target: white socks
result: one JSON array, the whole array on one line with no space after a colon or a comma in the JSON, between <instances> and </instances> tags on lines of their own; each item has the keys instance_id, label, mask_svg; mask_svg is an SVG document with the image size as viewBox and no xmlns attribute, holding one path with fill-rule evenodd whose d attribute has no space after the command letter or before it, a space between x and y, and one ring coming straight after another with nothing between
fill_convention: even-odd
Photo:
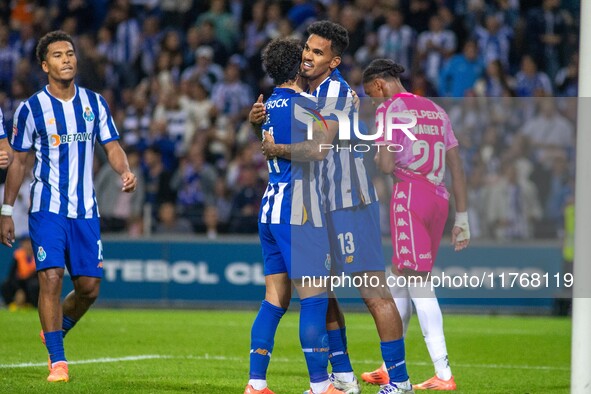
<instances>
[{"instance_id":1,"label":"white socks","mask_svg":"<svg viewBox=\"0 0 591 394\"><path fill-rule=\"evenodd\" d=\"M403 337L407 336L406 335L410 319L412 315L412 304L410 295L409 291L407 287L390 287L390 291L392 295L401 318L403 327Z\"/></svg>"},{"instance_id":2,"label":"white socks","mask_svg":"<svg viewBox=\"0 0 591 394\"><path fill-rule=\"evenodd\" d=\"M422 287L417 287L409 288L409 292L412 298L427 347L432 360L434 364L437 376L443 380L449 380L452 376L447 357L447 352L443 328L443 320L440 307L434 292L429 285Z\"/></svg>"},{"instance_id":3,"label":"white socks","mask_svg":"<svg viewBox=\"0 0 591 394\"><path fill-rule=\"evenodd\" d=\"M328 388L330 384L330 380L325 380L327 381L316 383L310 383L310 387L313 394L320 394L325 392Z\"/></svg>"},{"instance_id":4,"label":"white socks","mask_svg":"<svg viewBox=\"0 0 591 394\"><path fill-rule=\"evenodd\" d=\"M355 377L354 372L333 372L333 375L340 381L346 383L350 383L354 381Z\"/></svg>"},{"instance_id":5,"label":"white socks","mask_svg":"<svg viewBox=\"0 0 591 394\"><path fill-rule=\"evenodd\" d=\"M250 385L256 390L261 390L267 387L267 381L262 379L250 379L248 383Z\"/></svg>"}]
</instances>

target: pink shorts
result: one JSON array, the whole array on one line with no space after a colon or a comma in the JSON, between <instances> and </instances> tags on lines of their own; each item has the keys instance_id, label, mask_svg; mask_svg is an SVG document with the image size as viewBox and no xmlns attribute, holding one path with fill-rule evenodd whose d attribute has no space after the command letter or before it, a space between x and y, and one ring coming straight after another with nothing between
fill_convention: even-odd
<instances>
[{"instance_id":1,"label":"pink shorts","mask_svg":"<svg viewBox=\"0 0 591 394\"><path fill-rule=\"evenodd\" d=\"M436 194L434 187L417 182L400 181L394 184L390 210L390 217L393 251L392 264L399 269L409 269L424 272L431 272L443 234L444 229L448 214L448 200L441 196Z\"/></svg>"}]
</instances>

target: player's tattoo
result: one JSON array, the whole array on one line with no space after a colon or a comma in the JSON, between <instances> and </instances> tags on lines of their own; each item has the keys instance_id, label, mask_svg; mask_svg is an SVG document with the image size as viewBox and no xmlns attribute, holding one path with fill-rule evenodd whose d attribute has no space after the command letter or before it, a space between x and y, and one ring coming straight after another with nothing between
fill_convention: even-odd
<instances>
[{"instance_id":1,"label":"player's tattoo","mask_svg":"<svg viewBox=\"0 0 591 394\"><path fill-rule=\"evenodd\" d=\"M267 155L280 157L295 161L309 161L320 160L319 155L321 152L320 145L326 143L326 135L324 131L314 129L312 134L313 139L294 144L280 144L274 145L271 149L267 150Z\"/></svg>"}]
</instances>

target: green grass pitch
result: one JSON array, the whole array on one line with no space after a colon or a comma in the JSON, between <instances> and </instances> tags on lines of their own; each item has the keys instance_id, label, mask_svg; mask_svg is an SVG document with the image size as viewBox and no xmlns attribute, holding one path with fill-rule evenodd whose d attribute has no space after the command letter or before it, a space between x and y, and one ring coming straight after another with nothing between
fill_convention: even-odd
<instances>
[{"instance_id":1,"label":"green grass pitch","mask_svg":"<svg viewBox=\"0 0 591 394\"><path fill-rule=\"evenodd\" d=\"M241 394L248 379L248 360L250 329L256 311L233 312L225 311L92 309L70 333L65 341L67 356L70 362L70 383L49 384L45 380L47 374L46 353L38 338L39 324L36 311L0 312L0 393L162 393L185 392L216 394ZM458 386L457 393L518 393L569 393L571 320L566 318L445 315L444 319L448 349L453 372ZM288 312L280 324L268 376L269 387L278 394L300 394L308 387L307 374L298 339L298 312ZM376 368L380 363L378 339L370 314L348 313L347 318L349 349L356 374ZM433 370L416 318L412 319L406 343L407 362L412 381L419 382L431 377ZM364 384L362 393L377 393L378 387Z\"/></svg>"}]
</instances>

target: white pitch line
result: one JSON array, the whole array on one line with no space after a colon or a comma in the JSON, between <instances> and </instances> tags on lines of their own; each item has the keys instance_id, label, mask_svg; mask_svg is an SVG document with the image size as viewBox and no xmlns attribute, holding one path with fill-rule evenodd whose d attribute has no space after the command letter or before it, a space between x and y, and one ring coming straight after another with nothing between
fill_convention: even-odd
<instances>
[{"instance_id":1,"label":"white pitch line","mask_svg":"<svg viewBox=\"0 0 591 394\"><path fill-rule=\"evenodd\" d=\"M130 356L115 358L102 358L72 361L67 362L71 365L82 364L105 363L113 363L125 361L136 361L156 359L177 359L204 360L229 362L244 362L247 357L237 357L214 355L205 354L203 355L175 356L169 355L144 355ZM531 370L554 371L570 371L570 367L523 365L487 364L471 364L453 363L454 368L489 369L512 369ZM48 363L19 363L15 364L0 364L0 369L9 369L46 366ZM377 365L381 360L352 360L352 363L359 364ZM274 357L272 362L291 363L301 361L296 359ZM408 365L427 366L431 366L431 363L418 361L407 361Z\"/></svg>"}]
</instances>

